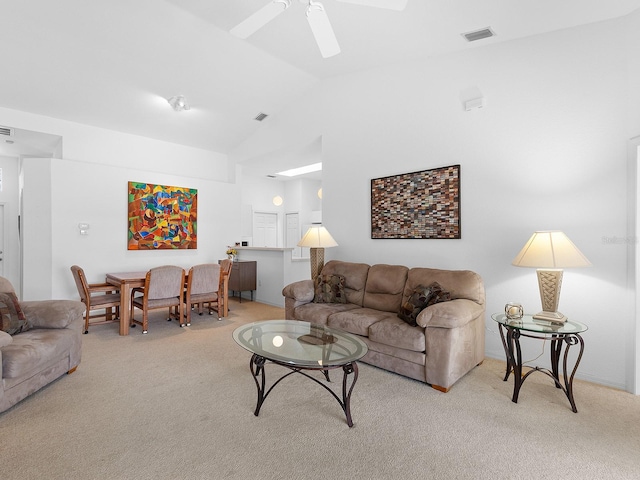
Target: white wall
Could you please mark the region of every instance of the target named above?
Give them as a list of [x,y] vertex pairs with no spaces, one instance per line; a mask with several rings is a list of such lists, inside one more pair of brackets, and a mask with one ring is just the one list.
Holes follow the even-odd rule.
[[[521,301],[529,314],[541,309],[535,271],[511,266],[511,261],[534,230],[563,229],[594,265],[590,268],[565,271],[560,309],[571,318],[587,323],[586,350],[577,376],[616,387],[627,388],[627,372],[631,367],[624,343],[626,320],[634,312],[627,282],[627,247],[607,240],[627,236],[626,148],[631,129],[630,90],[640,79],[629,79],[630,30],[640,28],[640,16],[636,16],[480,48],[324,81],[314,96],[305,97],[242,145],[230,158],[249,158],[293,144],[297,138],[323,137],[323,221],[340,245],[327,251],[327,257],[360,262],[475,270],[483,276],[487,292],[487,356],[505,358],[491,313],[501,311],[506,301]],[[462,240],[370,240],[370,178],[461,163]],[[486,108],[465,113],[460,100],[461,92],[476,86],[486,97]],[[524,357],[539,355],[543,343],[534,341]],[[548,346],[540,361],[544,364],[549,355]]]
[[[251,175],[246,173],[242,173],[237,176],[240,180],[242,192],[242,203],[248,211],[250,209],[254,212],[261,212],[276,213],[278,217],[278,246],[283,248],[284,244],[285,213],[298,212],[300,216],[300,224],[304,225],[310,222],[312,210],[321,210],[322,202],[317,196],[317,190],[323,185],[321,181],[302,179],[284,181]],[[277,194],[283,198],[283,203],[280,207],[273,204],[273,199]],[[242,225],[243,234],[251,231],[251,226]],[[244,222],[251,221],[247,217]]]
[[20,250],[17,223],[18,223],[19,207],[18,178],[19,166],[17,157],[12,157],[0,156],[0,168],[2,168],[3,187],[0,193],[0,202],[4,207],[4,225],[0,225],[0,232],[4,237],[4,251],[2,255],[3,271],[5,277],[10,280],[16,291],[20,295],[20,265],[19,258]]
[[[236,173],[225,155],[31,114],[0,108],[0,124],[63,136],[64,159],[42,160],[25,158],[25,203],[29,209],[24,218],[25,231],[23,299],[58,298],[78,298],[69,268],[75,263],[83,267],[90,282],[104,281],[105,272],[143,270],[163,264],[174,264],[187,268],[196,263],[214,262],[225,257],[226,246],[240,236],[240,187],[232,182]],[[198,248],[194,250],[127,251],[128,212],[127,207],[127,181],[137,181],[194,188],[198,188]],[[77,226],[80,221],[91,225],[88,236],[80,236]],[[27,192],[29,184],[35,187]]]

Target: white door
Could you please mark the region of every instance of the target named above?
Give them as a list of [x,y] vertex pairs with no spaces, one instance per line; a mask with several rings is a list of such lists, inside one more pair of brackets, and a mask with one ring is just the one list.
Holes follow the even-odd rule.
[[635,286],[635,315],[630,320],[630,329],[632,333],[627,341],[629,353],[628,362],[630,366],[627,381],[630,387],[628,390],[636,395],[640,395],[640,322],[640,278],[640,186],[640,135],[631,139],[629,143],[629,164],[632,170],[633,175],[629,175],[633,184],[631,188],[635,196],[635,205],[631,206],[634,211],[632,221],[634,228],[634,236],[627,241],[627,245],[629,249],[629,257],[634,259],[635,267],[632,274],[634,276],[630,280]]
[[254,215],[254,224],[253,233],[254,237],[253,242],[253,247],[277,247],[277,219],[278,215],[274,213],[255,212]]
[[292,253],[292,258],[301,258],[301,247],[298,247],[297,244],[301,238],[301,233],[299,221],[299,213],[287,213],[286,216],[285,247],[288,248],[293,248]]

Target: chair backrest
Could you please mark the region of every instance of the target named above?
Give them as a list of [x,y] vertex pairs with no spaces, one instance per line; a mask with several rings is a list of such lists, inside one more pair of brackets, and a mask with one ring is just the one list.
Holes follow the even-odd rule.
[[147,273],[145,280],[145,294],[148,299],[164,299],[176,297],[180,297],[184,289],[184,284],[185,272],[181,267],[169,265],[151,268]]
[[229,276],[232,268],[233,264],[232,260],[228,259],[225,259],[220,261],[220,265],[221,269],[220,271],[221,279],[222,279],[224,275]]
[[76,265],[72,265],[71,270],[76,286],[81,299],[83,302],[86,301],[89,294],[87,284],[86,277],[82,268]]
[[220,283],[220,272],[221,268],[219,264],[202,264],[191,267],[189,272],[188,281],[189,288],[192,295],[218,292]]

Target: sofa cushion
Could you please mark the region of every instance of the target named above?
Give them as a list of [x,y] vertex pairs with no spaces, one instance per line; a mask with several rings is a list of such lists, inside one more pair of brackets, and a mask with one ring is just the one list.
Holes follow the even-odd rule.
[[355,263],[332,260],[325,264],[322,270],[322,275],[332,274],[342,275],[345,279],[344,286],[347,302],[361,307],[363,305],[364,291],[369,269],[369,265],[360,263]]
[[72,329],[34,329],[14,336],[11,344],[2,348],[2,372],[3,378],[16,378],[38,372],[55,361],[68,356],[77,335]]
[[14,335],[29,330],[29,326],[25,316],[21,309],[20,304],[14,292],[0,292],[0,329],[10,335]]
[[484,305],[485,299],[485,292],[483,283],[481,277],[477,273],[467,270],[443,270],[427,268],[411,268],[408,273],[406,285],[404,291],[404,301],[406,301],[418,285],[429,285],[434,282],[439,283],[444,290],[448,291],[451,295],[451,299],[467,299],[473,301],[479,305]]
[[436,281],[427,287],[420,285],[416,288],[405,303],[401,306],[398,317],[412,326],[417,326],[416,319],[419,313],[428,306],[444,301],[450,300],[450,293],[445,291]]
[[426,348],[425,333],[425,329],[412,327],[407,323],[400,319],[396,315],[392,315],[384,320],[371,325],[369,329],[369,339],[374,342],[385,345],[417,352],[424,352]]
[[314,295],[313,303],[338,303],[343,304],[347,303],[346,296],[344,289],[344,284],[345,280],[344,276],[335,274],[320,274],[315,278]]
[[404,266],[378,264],[370,267],[365,289],[363,307],[389,312],[397,313],[402,303],[405,284],[406,283],[408,268]]
[[0,348],[1,348],[12,343],[13,339],[13,337],[5,332],[0,330]]
[[369,327],[375,323],[379,322],[388,318],[397,316],[393,313],[367,308],[357,308],[349,310],[335,313],[328,318],[327,325],[330,327],[335,328],[355,334],[365,336],[369,336]]
[[299,320],[317,324],[326,325],[329,317],[336,313],[354,309],[358,309],[362,307],[350,303],[344,304],[333,304],[329,303],[323,304],[311,303],[307,303],[294,308],[294,318]]

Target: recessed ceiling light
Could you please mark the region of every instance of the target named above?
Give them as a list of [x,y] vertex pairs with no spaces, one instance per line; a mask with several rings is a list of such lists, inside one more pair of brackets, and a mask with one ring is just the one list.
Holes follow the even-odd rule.
[[190,106],[187,102],[185,97],[182,95],[178,95],[172,97],[167,100],[173,109],[178,112],[181,111],[186,111],[190,110]]
[[302,167],[291,169],[276,173],[279,175],[290,177],[301,175],[318,171],[322,171],[322,162],[313,164]]

